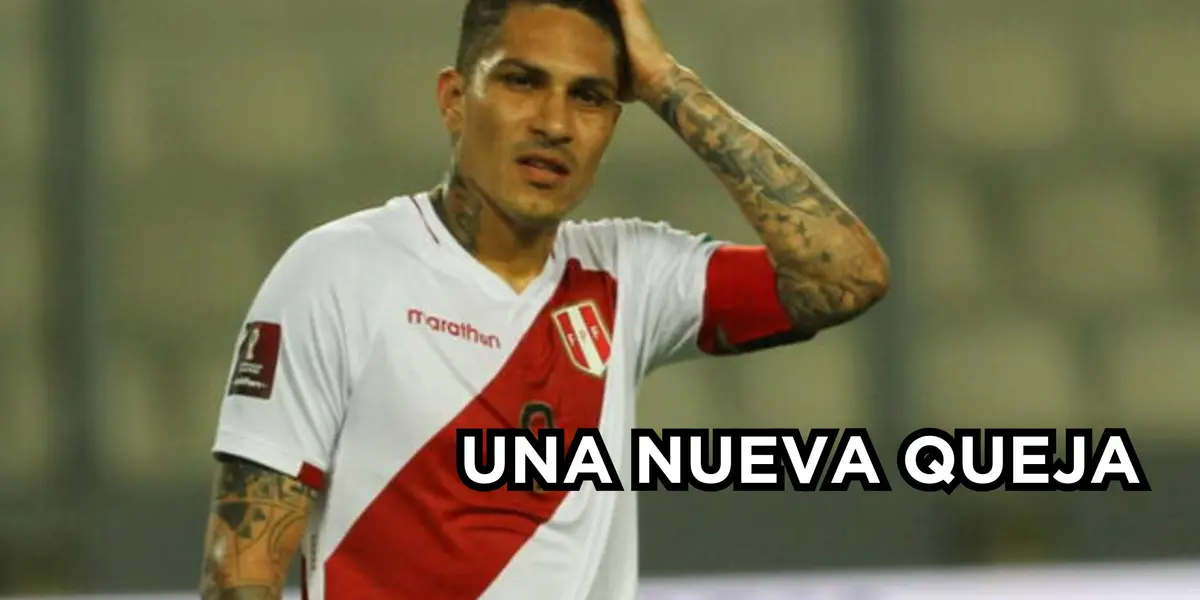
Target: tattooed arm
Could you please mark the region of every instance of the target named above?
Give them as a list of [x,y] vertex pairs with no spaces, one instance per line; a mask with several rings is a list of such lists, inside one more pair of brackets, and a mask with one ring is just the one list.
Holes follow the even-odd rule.
[[647,87],[644,99],[693,150],[726,187],[767,248],[776,268],[778,294],[796,329],[812,332],[850,321],[878,302],[889,290],[889,262],[871,232],[838,198],[816,173],[780,143],[721,100],[689,69],[675,65]]
[[309,512],[315,497],[314,491],[292,478],[267,468],[236,458],[229,457],[222,460],[217,473],[214,496],[207,529],[200,596],[204,600],[277,600],[281,598],[288,570],[305,532]]

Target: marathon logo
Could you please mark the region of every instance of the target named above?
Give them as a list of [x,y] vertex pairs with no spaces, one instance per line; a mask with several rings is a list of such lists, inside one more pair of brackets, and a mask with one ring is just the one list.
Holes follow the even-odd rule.
[[409,309],[407,313],[407,319],[410,324],[428,327],[432,331],[445,334],[493,349],[499,349],[501,344],[498,336],[485,334],[468,322],[457,322],[436,316],[430,315],[420,309]]

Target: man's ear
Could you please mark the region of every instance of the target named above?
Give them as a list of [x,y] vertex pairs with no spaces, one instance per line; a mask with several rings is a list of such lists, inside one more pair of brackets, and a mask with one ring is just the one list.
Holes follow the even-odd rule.
[[454,67],[446,67],[439,72],[437,82],[437,100],[440,114],[447,130],[451,135],[455,135],[461,130],[463,119],[463,108],[466,91],[466,80]]

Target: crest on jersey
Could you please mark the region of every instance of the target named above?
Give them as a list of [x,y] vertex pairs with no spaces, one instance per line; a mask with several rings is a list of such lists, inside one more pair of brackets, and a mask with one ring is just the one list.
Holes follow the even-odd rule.
[[560,308],[552,313],[552,319],[567,350],[567,355],[575,367],[586,373],[595,377],[603,377],[611,352],[611,336],[602,314],[594,301],[588,300],[583,302]]

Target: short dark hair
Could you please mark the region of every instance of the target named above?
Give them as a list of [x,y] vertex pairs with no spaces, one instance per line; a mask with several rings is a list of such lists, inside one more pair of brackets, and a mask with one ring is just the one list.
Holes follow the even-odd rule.
[[462,15],[455,67],[459,72],[468,75],[481,57],[492,47],[511,7],[518,5],[551,5],[580,12],[589,17],[611,35],[615,43],[618,79],[617,83],[622,94],[627,92],[631,83],[631,77],[623,29],[618,12],[611,0],[468,0]]

